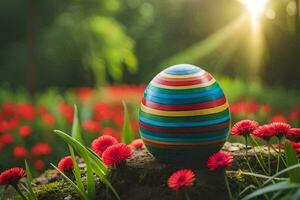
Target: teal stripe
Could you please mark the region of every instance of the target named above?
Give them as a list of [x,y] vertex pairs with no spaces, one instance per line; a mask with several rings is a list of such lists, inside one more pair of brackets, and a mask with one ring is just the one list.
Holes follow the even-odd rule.
[[157,87],[153,85],[150,83],[147,88],[147,90],[151,90],[153,92],[157,92],[169,94],[188,94],[197,93],[205,91],[207,91],[220,87],[218,83],[216,82],[211,85],[206,87],[202,87],[189,89],[179,89],[173,90],[175,89],[169,89]]
[[215,94],[223,93],[222,92],[221,88],[216,88],[216,89],[205,91],[197,93],[189,94],[168,94],[156,92],[152,92],[151,90],[146,90],[144,94],[144,96],[151,96],[159,98],[172,99],[181,99],[196,98],[203,97],[211,95],[217,95]]
[[139,120],[143,122],[144,123],[149,124],[154,126],[169,127],[193,127],[206,126],[213,125],[221,123],[223,123],[230,120],[230,117],[228,116],[221,118],[213,120],[197,122],[177,122],[173,123],[161,122],[153,120],[148,119],[141,116],[139,116]]
[[220,135],[216,136],[201,138],[168,138],[159,137],[146,134],[142,132],[139,133],[145,138],[157,141],[166,142],[180,142],[185,143],[202,142],[213,141],[215,140],[224,139],[228,136],[228,132],[226,132]]
[[228,134],[229,130],[229,126],[228,128],[211,131],[201,132],[197,132],[191,133],[187,132],[183,133],[169,133],[152,131],[144,128],[140,127],[140,133],[141,133],[158,137],[182,138],[201,138],[205,137],[216,136],[224,134]]
[[197,98],[181,99],[164,99],[155,97],[146,93],[144,95],[145,99],[156,103],[163,104],[172,105],[187,104],[196,103],[207,102],[219,99],[223,97],[224,95],[222,91],[221,91],[218,93],[213,95],[202,97]]

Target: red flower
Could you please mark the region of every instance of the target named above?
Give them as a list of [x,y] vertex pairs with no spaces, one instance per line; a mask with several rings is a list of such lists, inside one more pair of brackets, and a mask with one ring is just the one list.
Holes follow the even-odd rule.
[[291,128],[287,134],[287,138],[295,142],[300,142],[300,128]]
[[107,166],[111,166],[116,165],[121,163],[132,156],[132,152],[131,148],[126,145],[127,144],[123,144],[119,143],[121,144],[116,144],[109,147],[103,152],[102,157],[103,161]]
[[27,150],[22,146],[16,146],[14,149],[13,153],[15,158],[18,159],[22,159],[28,157],[29,154]]
[[64,118],[67,122],[71,124],[73,120],[74,110],[73,112],[73,107],[65,103],[59,103],[57,106],[58,109],[60,113]]
[[0,175],[0,185],[16,185],[19,181],[22,178],[26,176],[24,169],[16,167],[3,171]]
[[9,118],[14,116],[16,112],[16,106],[11,102],[4,102],[2,105],[1,111],[2,109],[4,116],[8,117]]
[[259,125],[256,121],[252,120],[241,120],[234,125],[231,130],[231,135],[238,136],[247,136],[252,133],[255,129],[257,129]]
[[50,145],[46,143],[39,143],[35,145],[34,145],[31,150],[32,154],[33,155],[35,156],[48,155],[52,153],[52,149]]
[[91,120],[87,120],[83,122],[83,128],[87,131],[92,133],[96,133],[100,131],[100,126],[99,122]]
[[17,114],[21,119],[30,120],[34,119],[35,115],[35,111],[33,105],[29,103],[21,103],[17,105]]
[[294,150],[295,150],[297,154],[300,154],[300,143],[293,142],[289,142],[289,143]]
[[91,145],[92,150],[98,155],[101,157],[104,151],[109,147],[113,145],[118,143],[117,139],[112,136],[106,135],[102,136],[101,136],[94,140],[93,141]]
[[288,123],[278,122],[274,122],[270,124],[269,123],[270,128],[273,132],[274,136],[281,137],[282,137],[288,134],[288,133],[291,128],[291,127]]
[[45,168],[45,164],[44,161],[40,160],[36,160],[34,163],[34,167],[38,170],[43,170]]
[[92,88],[88,87],[78,87],[80,88],[75,88],[74,91],[75,94],[80,101],[85,101],[89,99],[92,95],[94,91]]
[[300,114],[299,107],[294,107],[296,108],[293,108],[289,114],[289,117],[288,115],[289,120],[294,121],[296,121],[300,119]]
[[65,173],[68,172],[72,171],[74,168],[73,161],[71,156],[67,156],[63,158],[59,161],[58,165],[58,169],[63,172]]
[[16,129],[19,125],[19,120],[17,119],[9,119],[11,120],[7,121],[9,128],[10,129]]
[[114,129],[110,127],[107,127],[102,130],[102,135],[109,135],[115,137],[119,142],[121,137],[121,134]]
[[113,118],[115,124],[119,127],[122,127],[124,122],[124,116],[123,111],[119,111],[121,112],[117,112],[117,115],[115,115],[114,120]]
[[275,115],[271,117],[270,122],[279,122],[288,123],[288,122],[287,118],[283,115],[281,114],[277,114],[279,115]]
[[180,188],[190,186],[194,184],[195,179],[195,175],[193,171],[188,169],[181,169],[176,171],[169,177],[168,182],[168,187],[174,189],[175,191],[179,191]]
[[225,168],[231,165],[233,161],[233,157],[230,153],[222,151],[219,152],[214,154],[210,156],[207,162],[207,165],[210,170],[215,170],[219,168]]
[[140,149],[144,147],[144,143],[142,139],[136,139],[132,141],[130,145],[132,147],[135,149]]
[[0,143],[4,145],[8,145],[14,142],[14,139],[10,134],[6,133],[0,136]]
[[259,138],[263,139],[268,140],[272,137],[276,135],[273,135],[276,133],[274,132],[272,127],[269,125],[262,125],[264,126],[260,126],[254,131],[253,131],[252,135]]
[[32,130],[30,126],[26,125],[22,126],[19,128],[19,135],[24,138],[30,136],[32,132]]
[[96,120],[111,120],[113,115],[113,112],[108,108],[107,104],[100,102],[96,104],[94,110],[95,110],[94,115]]

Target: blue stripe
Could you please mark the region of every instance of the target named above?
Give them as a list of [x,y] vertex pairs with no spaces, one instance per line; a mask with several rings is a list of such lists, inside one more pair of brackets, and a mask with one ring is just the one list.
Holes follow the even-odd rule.
[[147,96],[160,98],[173,99],[186,99],[190,98],[203,97],[211,95],[221,94],[223,95],[221,88],[217,88],[215,89],[206,91],[197,93],[189,94],[170,94],[160,93],[156,91],[154,92],[148,89],[145,91],[144,96],[145,97]]
[[226,133],[230,132],[229,131],[229,125],[228,128],[219,129],[219,130],[210,131],[189,133],[187,130],[187,132],[177,133],[171,133],[152,131],[141,127],[140,126],[139,131],[145,134],[151,135],[159,137],[172,137],[189,138],[196,138],[205,137],[214,136]]
[[198,72],[203,69],[196,66],[187,64],[177,64],[179,65],[175,65],[168,68],[163,71],[167,74],[176,75],[186,75],[193,74]]
[[146,94],[144,95],[145,99],[146,99],[153,102],[162,104],[173,105],[183,104],[196,103],[206,102],[216,100],[223,97],[224,95],[222,91],[214,95],[197,98],[181,99],[175,99],[177,100],[172,99],[168,99],[158,98],[151,95]]
[[139,133],[145,138],[157,141],[168,142],[184,142],[184,143],[203,142],[211,141],[215,140],[222,139],[226,138],[228,135],[228,133],[226,132],[222,134],[217,136],[202,138],[166,138],[158,137],[150,135],[143,133]]
[[143,122],[144,123],[149,124],[154,126],[169,127],[195,127],[204,126],[213,125],[221,123],[223,123],[230,120],[230,116],[228,116],[218,119],[206,121],[194,122],[173,122],[175,123],[161,122],[145,118],[141,116],[139,116],[139,120]]

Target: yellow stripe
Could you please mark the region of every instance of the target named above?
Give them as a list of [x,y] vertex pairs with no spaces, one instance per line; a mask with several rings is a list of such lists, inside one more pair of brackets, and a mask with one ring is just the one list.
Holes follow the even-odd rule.
[[141,103],[141,110],[147,113],[148,113],[161,116],[187,116],[204,115],[211,114],[221,112],[228,108],[228,104],[226,101],[226,103],[220,106],[212,108],[196,110],[188,111],[169,111],[159,110],[147,107]]
[[153,81],[152,80],[150,84],[156,87],[170,89],[189,89],[202,87],[206,87],[212,85],[214,83],[215,83],[216,80],[213,77],[212,80],[209,81],[204,83],[192,85],[184,86],[172,86],[164,85],[157,83],[156,83]]
[[160,75],[167,78],[188,78],[200,76],[204,74],[205,73],[207,72],[204,70],[202,70],[198,72],[193,74],[185,75],[174,75],[165,73],[164,71],[158,74]]
[[220,143],[224,141],[225,141],[225,139],[215,140],[214,141],[202,142],[186,143],[182,143],[178,142],[174,143],[175,142],[167,142],[155,141],[141,136],[141,138],[147,142],[153,143],[156,144],[166,145],[175,146],[177,145],[178,146],[184,145],[185,146],[202,145],[212,144],[216,143]]

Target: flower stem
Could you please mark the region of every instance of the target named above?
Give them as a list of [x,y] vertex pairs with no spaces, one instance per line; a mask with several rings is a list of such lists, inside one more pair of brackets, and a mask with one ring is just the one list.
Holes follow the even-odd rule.
[[[268,173],[266,167],[267,169],[267,165],[266,165],[262,155],[261,151],[259,151],[260,153],[258,157],[258,153],[256,151],[255,147],[253,147],[253,151],[257,161],[258,161],[259,164],[261,168],[264,172],[266,174]],[[250,138],[255,145],[253,146],[255,146],[256,144],[257,148],[262,149],[260,148],[259,147],[259,146],[255,139],[250,136]],[[260,159],[259,157],[260,155]]]
[[226,172],[224,176],[225,178],[225,184],[227,189],[228,195],[230,200],[234,200],[234,198],[233,198],[229,184],[229,182],[226,174]]
[[21,191],[17,185],[12,185],[13,187],[22,198],[23,200],[27,200],[27,199]]
[[277,166],[276,173],[278,173],[280,164],[281,154],[281,139],[282,138],[278,137],[278,147],[277,162]]
[[268,170],[270,176],[271,174],[271,156],[270,147],[270,143],[268,140]]
[[183,191],[183,192],[185,200],[190,200],[189,196],[188,195],[188,194],[184,188]]

